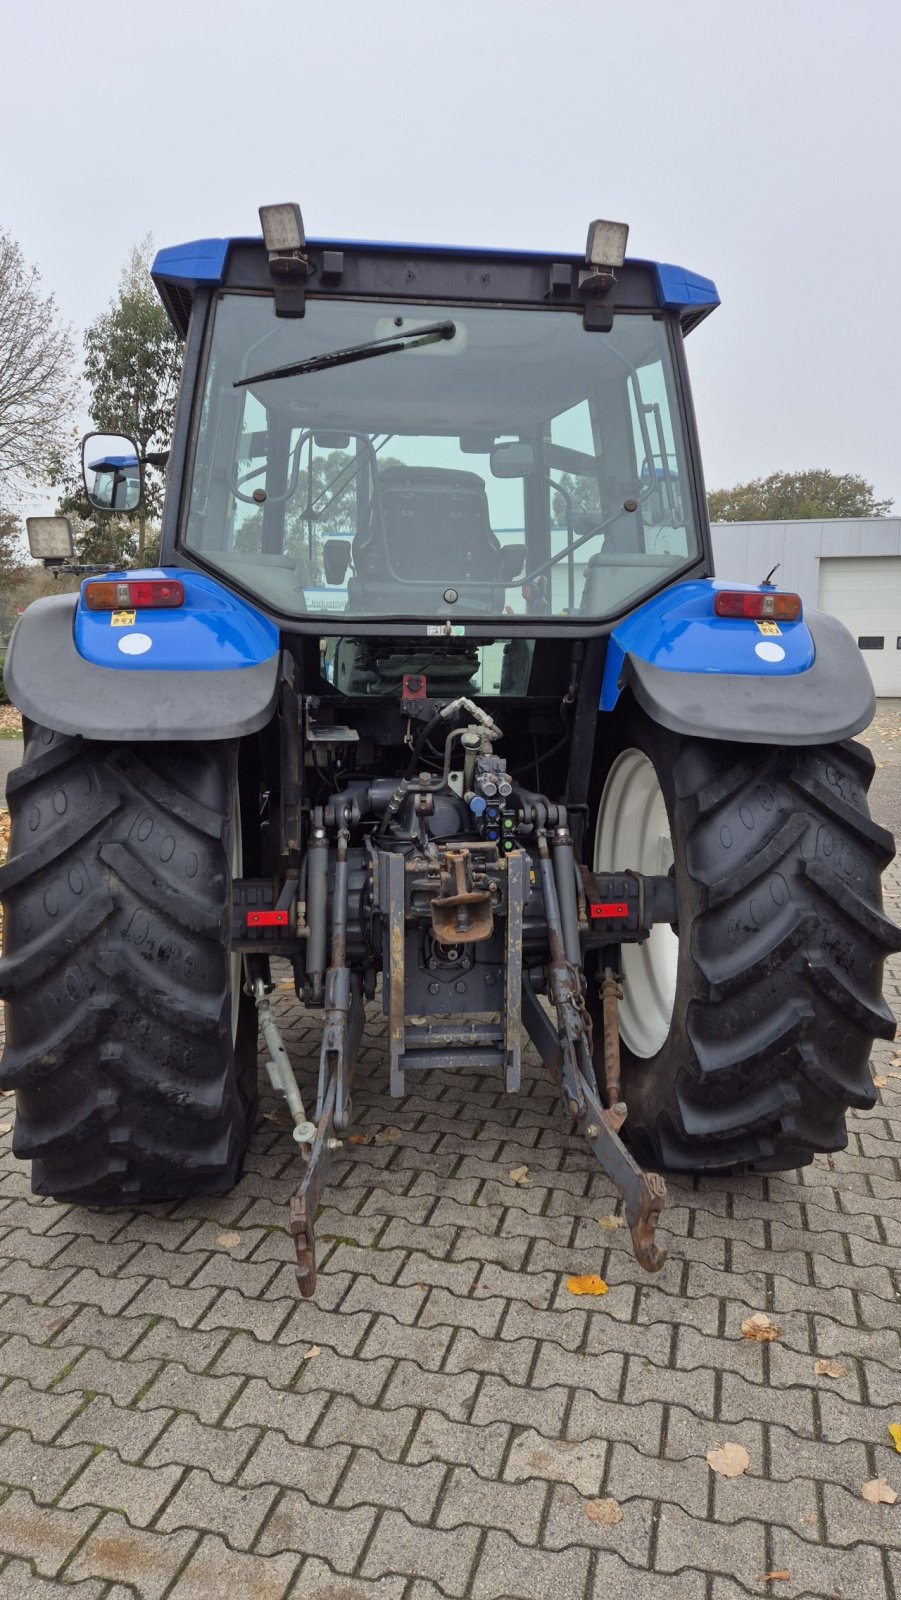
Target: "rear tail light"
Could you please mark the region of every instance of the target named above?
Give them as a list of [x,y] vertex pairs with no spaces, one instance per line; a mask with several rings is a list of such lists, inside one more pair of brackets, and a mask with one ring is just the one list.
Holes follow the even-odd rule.
[[720,590],[715,594],[714,607],[715,614],[720,617],[743,618],[778,621],[796,621],[802,616],[802,601],[798,594],[785,592],[733,591]]
[[182,581],[169,579],[90,581],[83,590],[84,607],[93,611],[104,611],[178,607],[184,605],[184,587]]

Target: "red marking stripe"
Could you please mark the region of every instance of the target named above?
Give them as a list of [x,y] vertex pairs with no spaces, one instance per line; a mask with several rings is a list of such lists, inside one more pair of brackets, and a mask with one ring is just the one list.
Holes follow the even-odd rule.
[[589,906],[590,917],[594,919],[619,918],[627,918],[629,914],[628,904],[624,902],[607,902],[603,903],[594,903]]
[[252,910],[247,912],[247,923],[248,927],[271,926],[288,926],[288,910],[268,910],[264,911]]

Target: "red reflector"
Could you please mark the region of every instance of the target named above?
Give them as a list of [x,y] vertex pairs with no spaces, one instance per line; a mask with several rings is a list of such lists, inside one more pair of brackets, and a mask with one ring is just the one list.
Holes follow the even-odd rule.
[[600,919],[627,918],[629,914],[628,904],[624,902],[607,902],[603,903],[594,903],[589,905],[590,918],[595,920]]
[[86,608],[95,611],[124,609],[128,610],[178,607],[184,605],[184,585],[179,579],[93,581],[86,584],[83,591],[83,600]]
[[284,910],[252,910],[247,912],[247,927],[274,926],[288,926],[288,910]]
[[721,590],[715,593],[714,609],[716,616],[778,621],[794,621],[799,619],[803,611],[799,594],[784,592],[734,591]]

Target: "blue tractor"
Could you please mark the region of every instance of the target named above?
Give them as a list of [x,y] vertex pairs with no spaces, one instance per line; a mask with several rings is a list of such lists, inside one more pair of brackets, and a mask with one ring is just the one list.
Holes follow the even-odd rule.
[[[18,1093],[15,1152],[32,1163],[34,1191],[73,1203],[131,1205],[227,1191],[237,1180],[256,1112],[258,1034],[293,1117],[299,1180],[291,1211],[301,1293],[315,1288],[315,1215],[333,1153],[351,1133],[353,1080],[367,1001],[384,1011],[391,1091],[400,1096],[430,1071],[489,1074],[515,1094],[527,1035],[558,1085],[561,1107],[620,1191],[639,1263],[657,1269],[664,1171],[712,1173],[793,1168],[846,1144],[845,1109],[871,1106],[870,1044],[895,1032],[882,992],[883,958],[901,939],[882,911],[880,879],[894,842],[867,814],[872,758],[854,739],[874,714],[873,687],[854,642],[839,623],[764,580],[755,587],[716,580],[683,339],[719,302],[712,282],[675,266],[625,258],[626,227],[595,221],[580,256],[307,240],[297,206],[261,207],[264,238],[207,240],[160,252],[153,271],[161,298],[186,347],[180,400],[169,457],[160,568],[88,574],[79,592],[36,601],[19,621],[6,659],[6,689],[25,717],[25,763],[10,779],[11,849],[0,882],[6,920],[0,984],[8,1019],[0,1082]],[[317,1094],[305,1105],[270,1007],[273,957],[290,963],[298,1001],[324,1018]],[[86,491],[112,513],[136,508],[146,462],[134,440],[87,438]],[[35,552],[66,565],[67,526],[42,520]]]

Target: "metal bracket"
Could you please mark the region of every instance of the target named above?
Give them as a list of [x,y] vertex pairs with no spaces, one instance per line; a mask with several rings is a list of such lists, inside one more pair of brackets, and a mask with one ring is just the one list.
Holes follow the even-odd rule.
[[266,1067],[273,1088],[285,1096],[294,1122],[293,1136],[296,1142],[302,1145],[310,1146],[316,1134],[316,1127],[307,1118],[299,1088],[279,1029],[273,1015],[264,980],[259,977],[252,982],[251,991],[256,1004],[259,1022],[269,1053]]

